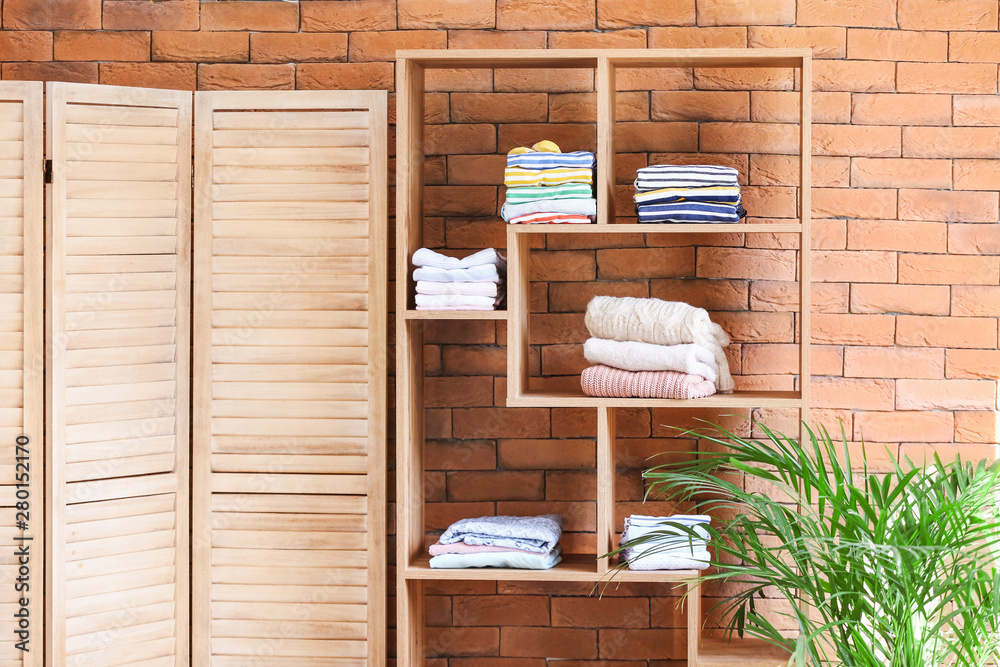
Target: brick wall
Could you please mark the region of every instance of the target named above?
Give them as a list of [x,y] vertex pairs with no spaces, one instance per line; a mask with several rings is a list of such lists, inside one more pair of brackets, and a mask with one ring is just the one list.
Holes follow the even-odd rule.
[[[394,88],[393,54],[397,48],[743,47],[810,46],[815,53],[814,140],[814,419],[835,428],[841,418],[852,439],[887,444],[889,455],[919,457],[932,450],[974,458],[996,455],[995,381],[1000,375],[1000,233],[998,209],[1000,130],[998,3],[994,0],[342,0],[303,0],[299,3],[169,0],[4,0],[0,38],[1,77],[193,89]],[[780,235],[728,235],[696,247],[694,238],[551,240],[533,255],[534,373],[551,384],[572,383],[581,367],[582,308],[592,293],[678,298],[704,305],[733,335],[732,366],[740,386],[779,389],[794,387],[795,247]],[[504,408],[504,326],[490,323],[427,324],[428,523],[439,530],[461,515],[559,510],[568,517],[567,551],[594,551],[594,411]],[[623,585],[595,601],[588,586],[478,583],[429,587],[428,641],[434,667],[539,667],[556,657],[562,667],[668,665],[683,656],[682,618],[667,587]],[[429,79],[426,241],[437,248],[468,249],[505,245],[504,225],[495,218],[506,149],[550,137],[568,150],[595,147],[593,83],[588,73],[502,70],[494,72],[434,72]],[[629,210],[629,183],[636,166],[675,158],[738,165],[750,214],[766,220],[796,217],[795,85],[792,72],[753,70],[623,72],[618,96],[620,212]],[[670,429],[703,417],[743,428],[739,420],[714,414],[627,410],[619,416],[620,513],[632,512],[643,495],[639,471],[653,452],[691,450],[698,442],[670,439]],[[791,429],[796,416],[772,411],[753,415]]]

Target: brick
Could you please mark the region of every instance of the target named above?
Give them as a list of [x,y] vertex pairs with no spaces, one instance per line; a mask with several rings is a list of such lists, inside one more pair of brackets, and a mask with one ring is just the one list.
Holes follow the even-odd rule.
[[848,346],[844,348],[844,364],[843,373],[845,377],[878,378],[910,378],[937,379],[943,377],[945,367],[943,350],[916,348]]
[[895,323],[892,315],[813,313],[811,325],[811,341],[815,344],[858,345],[892,345],[894,341]]
[[998,21],[998,10],[997,3],[987,0],[970,0],[958,3],[947,0],[898,0],[898,19],[900,28],[920,30],[996,30]]
[[933,461],[936,454],[943,462],[951,462],[956,460],[956,456],[960,456],[962,461],[972,462],[985,461],[989,463],[1000,458],[1000,449],[994,441],[989,444],[964,444],[938,443],[931,445],[926,445],[918,443],[901,443],[900,450],[900,457],[910,459],[918,465],[925,465]]
[[589,301],[596,295],[619,296],[627,296],[643,298],[650,296],[648,283],[644,281],[615,280],[580,283],[565,282],[549,283],[549,307],[551,312],[584,312]]
[[594,28],[596,20],[596,3],[592,0],[497,0],[496,15],[496,28],[502,30],[589,30]]
[[483,216],[495,214],[498,207],[497,188],[490,186],[425,186],[425,215],[454,216]]
[[[552,123],[596,123],[596,112],[597,94],[592,93],[561,93],[548,95],[548,121]],[[616,121],[646,121],[650,119],[649,94],[644,92],[621,92],[616,95]],[[634,180],[634,171],[631,167],[628,171]],[[623,165],[616,165],[616,169],[621,170]]]
[[493,88],[493,77],[495,73],[491,70],[432,69],[425,72],[425,91],[430,92],[490,92]]
[[597,0],[597,29],[613,29],[633,27],[687,25],[693,25],[695,21],[695,0]]
[[984,159],[959,159],[954,161],[954,190],[1000,190],[1000,164],[996,160]]
[[315,89],[360,90],[364,89],[381,90],[393,90],[394,70],[392,63],[375,62],[377,63],[305,63],[296,66],[296,88],[301,89]]
[[851,160],[851,183],[852,187],[871,188],[914,188],[947,189],[951,187],[952,173],[952,164],[951,160],[903,158],[872,158],[856,157]]
[[966,284],[980,284],[991,285],[997,283],[999,257],[900,254],[899,259],[899,282],[904,283],[957,285]]
[[694,72],[694,83],[696,88],[704,90],[792,90],[794,86],[794,70],[781,68],[697,68]]
[[1000,104],[997,103],[996,96],[968,95],[954,96],[954,124],[966,126],[994,126],[1000,124]]
[[55,33],[54,46],[54,59],[66,61],[148,61],[150,57],[150,35],[144,32],[114,32],[110,31],[96,32],[74,31],[63,31]]
[[498,471],[472,472],[456,471],[448,474],[448,500],[463,502],[512,500],[542,500],[544,496],[543,471]]
[[887,125],[895,123],[901,125],[950,125],[952,120],[952,111],[951,96],[930,94],[853,94],[852,99],[852,110],[851,119],[853,123],[865,125]]
[[668,124],[660,123],[617,123],[615,137],[615,150],[621,152],[677,152],[696,151],[698,147],[698,124],[691,122],[676,122]]
[[814,62],[813,84],[814,90],[825,91],[841,91],[874,93],[881,92],[893,92],[896,88],[896,62],[889,62],[864,60],[860,61],[846,60],[823,60]]
[[991,32],[954,32],[949,35],[949,60],[963,62],[975,62],[996,63],[996,52],[1000,49],[1000,35],[991,26]]
[[1000,375],[1000,350],[990,350],[956,349],[946,351],[946,377],[953,378],[996,380]]
[[508,625],[515,620],[519,626],[549,626],[549,598],[541,595],[489,595],[487,596],[456,596],[452,599],[454,623],[457,626],[475,626]]
[[116,0],[104,4],[102,26],[104,30],[197,30],[200,24],[199,13],[199,4],[185,0],[171,0],[152,2],[145,0]]
[[811,384],[811,404],[819,408],[837,408],[867,410],[893,410],[893,381],[885,379],[861,378],[813,377]]
[[700,124],[700,148],[702,152],[735,152],[758,153],[797,154],[799,141],[797,125],[787,124],[763,123],[739,123],[712,122]]
[[1000,229],[993,225],[963,224],[948,225],[948,252],[955,254],[993,255],[1000,254]]
[[750,94],[745,91],[654,91],[651,95],[651,109],[652,119],[658,121],[702,120],[733,121],[750,121]]
[[592,469],[596,464],[596,452],[593,440],[532,440],[501,440],[498,444],[498,459],[501,467],[507,469]]
[[478,375],[504,375],[506,371],[506,356],[503,348],[496,347],[447,345],[442,347],[442,372],[448,375],[461,375],[465,374]]
[[899,157],[901,149],[901,135],[899,127],[885,126],[866,126],[813,124],[812,150],[814,154],[825,155],[859,156],[870,157]]
[[[743,344],[742,349],[742,374],[747,375],[776,374],[798,374],[800,368],[799,355],[799,346],[795,344]],[[815,375],[840,375],[843,369],[842,348],[835,346],[814,346],[810,360],[810,372]]]
[[997,88],[997,76],[996,67],[991,64],[965,63],[920,63],[900,62],[898,66],[896,87],[899,92],[965,94],[986,94],[995,93]]
[[484,49],[488,50],[501,49],[542,49],[546,47],[547,33],[540,31],[535,32],[518,30],[512,31],[490,30],[451,30],[448,34],[448,44],[451,49]]
[[479,345],[486,344],[491,345],[497,342],[495,322],[466,322],[428,321],[424,326],[424,341],[429,344],[468,345]]
[[426,377],[424,381],[425,403],[426,407],[487,407],[493,405],[493,383],[492,378],[483,376],[464,376],[460,377]]
[[549,438],[549,413],[547,409],[525,408],[470,408],[453,410],[454,434],[456,438]]
[[[796,91],[751,91],[751,120],[758,122],[797,123],[801,117],[801,94]],[[850,123],[851,103],[851,94],[847,92],[813,92],[812,97],[812,123]]]
[[794,327],[793,314],[786,312],[741,312],[725,311],[712,314],[712,320],[718,323],[726,332],[735,343],[745,342],[776,343],[792,342],[794,335]]
[[495,130],[492,125],[477,124],[429,125],[425,130],[425,152],[429,155],[473,154],[492,153],[497,149]]
[[853,436],[855,440],[878,441],[891,441],[947,442],[951,440],[954,430],[954,418],[952,412],[933,412],[923,411],[905,412],[901,411],[891,412],[879,411],[881,412],[860,412],[855,414]]
[[198,69],[198,90],[275,90],[295,88],[295,65],[291,64],[275,65],[251,64],[199,64]]
[[594,90],[594,75],[592,70],[564,69],[514,69],[496,70],[494,77],[494,91],[499,92],[541,92],[550,93],[573,92],[589,92]]
[[[963,411],[955,413],[955,441],[959,443],[971,443],[992,444],[997,442],[1000,431],[998,427],[996,411],[981,412]],[[993,453],[993,458],[1000,458],[997,453]]]
[[30,31],[5,31],[0,33],[0,61],[6,62],[19,61],[51,61],[53,57],[53,36],[52,32]]
[[698,12],[697,16],[698,24],[706,26],[729,25],[772,25],[791,24],[795,23],[795,0],[763,0],[749,4],[734,0],[698,0],[697,5]]
[[250,36],[250,58],[252,62],[266,63],[305,62],[314,62],[347,61],[348,35],[337,33],[255,33]]
[[355,32],[350,35],[349,57],[352,62],[388,61],[396,61],[396,50],[429,49],[443,49],[447,47],[447,32],[439,30],[410,30],[406,31],[372,32]]
[[615,82],[617,91],[683,90],[690,89],[693,85],[693,75],[691,70],[676,68],[625,68],[618,69]]
[[593,253],[585,251],[546,251],[533,254],[531,265],[531,280],[538,281],[555,281],[569,279],[574,281],[583,280],[594,280],[597,266]]
[[996,192],[956,191],[937,191],[918,189],[899,189],[899,218],[910,220],[934,220],[950,222],[996,222],[998,218],[998,198]]
[[803,26],[816,25],[879,27],[896,27],[896,0],[799,0],[796,23]]
[[[799,157],[795,156],[754,154],[750,156],[750,182],[754,185],[769,185],[794,186],[800,183]],[[845,157],[812,156],[812,183],[814,187],[845,187],[849,185],[849,176],[851,168],[851,158]]]
[[86,83],[98,83],[98,63],[10,63],[4,62],[0,74],[4,80],[53,81],[60,81]]
[[814,251],[812,255],[812,266],[813,280],[821,282],[886,283],[896,283],[896,256],[895,252],[879,251]]
[[851,313],[899,313],[919,315],[948,315],[950,308],[950,299],[949,288],[945,286],[878,284],[854,284],[851,291]]
[[500,650],[500,629],[495,627],[426,627],[424,635],[425,653],[429,656],[464,656],[497,655]]
[[827,188],[814,188],[812,194],[812,212],[815,217],[880,218],[896,218],[896,190]]
[[249,60],[249,35],[241,33],[221,33],[170,31],[157,31],[152,34],[152,59],[156,61],[207,62],[245,62]]
[[625,248],[623,249],[603,249],[597,251],[598,277],[602,279],[625,279],[634,277],[639,266],[643,277],[658,278],[670,278],[693,275],[695,268],[695,248]]
[[934,127],[904,127],[902,134],[903,157],[945,158],[994,158],[996,153],[995,146],[1000,144],[1000,128],[968,127],[939,128]]
[[[489,155],[451,155],[447,156],[448,164],[448,182],[454,185],[462,185],[471,184],[495,186],[503,181],[506,164],[506,154],[491,154]],[[506,245],[506,233],[500,237],[504,239],[501,245]]]
[[652,655],[671,660],[682,660],[687,654],[686,629],[629,629],[601,628],[600,633],[600,658],[607,660],[640,660]]
[[813,58],[845,58],[847,54],[847,30],[842,27],[789,27],[767,26],[748,26],[748,46],[754,48],[812,48]]
[[582,343],[586,336],[582,313],[554,314],[535,314],[530,318],[531,322],[532,343],[541,345],[548,344],[555,344]]
[[397,13],[396,0],[354,0],[350,2],[331,2],[326,0],[316,1],[301,0],[301,30],[306,31],[329,32],[350,32],[363,30],[372,31],[395,30],[397,26]]
[[131,86],[181,90],[195,90],[197,86],[197,65],[193,63],[99,63],[99,80],[101,84],[110,85]]
[[438,0],[434,2],[427,2],[423,0],[397,0],[398,22],[398,29],[453,28],[493,28],[495,24],[495,0]]
[[271,32],[299,30],[299,8],[297,3],[268,3],[263,5],[258,2],[235,0],[229,0],[225,2],[207,3],[201,6],[201,29],[211,31],[264,31]]
[[680,301],[712,311],[738,311],[747,309],[749,297],[749,284],[745,281],[729,280],[673,279],[661,279],[651,281],[649,296],[670,301]]
[[648,42],[650,48],[745,48],[747,44],[747,28],[742,26],[724,27],[699,27],[652,27],[648,29]]
[[3,5],[2,17],[4,30],[43,30],[52,29],[101,30],[102,5],[101,0],[7,0]]
[[548,37],[548,48],[646,48],[646,34],[644,30],[631,29],[597,33],[591,32],[549,32]]
[[597,631],[588,629],[557,628],[504,627],[501,631],[501,653],[506,656],[525,657],[542,657],[568,659],[593,659],[597,657]]
[[953,379],[901,379],[896,382],[896,410],[990,410],[996,407],[997,380]]
[[952,315],[974,317],[1000,317],[1000,288],[992,285],[953,285],[951,289],[951,297]]
[[451,97],[451,117],[453,122],[468,123],[533,122],[545,122],[547,118],[547,96],[542,93],[453,93]]
[[557,597],[552,599],[552,625],[559,627],[598,628],[618,627],[627,628],[644,628],[649,626],[650,614],[650,599],[643,597],[607,597],[575,598]]
[[[800,302],[800,291],[798,282],[768,281],[753,281],[750,287],[750,309],[754,311],[798,311]],[[834,283],[812,283],[811,288],[811,311],[815,313],[822,312],[845,313],[848,309],[848,286]]]
[[847,57],[853,60],[916,61],[948,61],[948,33],[942,32],[859,29],[849,29],[847,33]]
[[427,470],[494,470],[496,466],[496,453],[494,443],[487,441],[463,440],[448,440],[444,441],[426,440],[424,454]]
[[738,278],[756,280],[795,280],[796,251],[778,250],[761,250],[703,247],[698,249],[697,260],[697,276],[704,278]]
[[917,346],[959,348],[995,348],[997,343],[997,323],[995,319],[961,317],[924,316],[899,315],[897,319],[896,344],[907,346]]

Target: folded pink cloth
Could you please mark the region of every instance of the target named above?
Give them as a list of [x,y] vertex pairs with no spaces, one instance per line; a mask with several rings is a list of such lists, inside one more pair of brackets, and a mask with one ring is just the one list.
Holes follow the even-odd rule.
[[649,398],[685,399],[700,398],[712,395],[716,390],[713,383],[700,376],[672,371],[647,371],[633,372],[602,365],[587,367],[581,374],[581,385],[584,393],[590,396],[624,398],[628,397]]
[[444,544],[438,542],[429,546],[428,550],[430,555],[434,556],[446,554],[463,554],[486,553],[514,552],[538,555],[536,552],[532,552],[504,547],[480,545],[470,545],[463,542]]

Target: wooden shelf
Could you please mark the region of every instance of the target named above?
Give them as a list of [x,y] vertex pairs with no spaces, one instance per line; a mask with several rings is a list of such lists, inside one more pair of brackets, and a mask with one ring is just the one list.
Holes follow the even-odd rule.
[[611,407],[710,408],[716,409],[735,408],[799,408],[802,404],[800,392],[776,391],[738,391],[730,394],[717,394],[704,398],[690,399],[605,398],[588,396],[582,393],[558,392],[549,393],[531,392],[515,397],[508,397],[507,402],[508,407],[590,407],[594,408]]
[[507,310],[481,311],[435,311],[413,310],[404,311],[403,319],[408,320],[507,320]]
[[435,569],[429,566],[429,556],[424,556],[411,563],[404,573],[405,579],[460,581],[538,581],[561,582],[591,582],[596,583],[600,581],[619,582],[679,582],[698,575],[698,571],[692,570],[650,571],[635,571],[625,570],[618,573],[599,573],[597,556],[593,554],[564,554],[562,562],[553,568],[545,570],[498,568]]
[[674,234],[705,233],[709,234],[734,233],[802,233],[804,227],[799,223],[769,223],[725,224],[706,223],[706,224],[555,224],[509,225],[510,229],[519,234],[566,234],[647,233]]
[[698,655],[698,667],[785,667],[790,656],[788,652],[758,639],[741,639],[734,637],[732,642],[728,642],[725,638],[712,636],[703,640]]
[[804,60],[812,57],[811,49],[782,48],[770,49],[705,49],[582,49],[442,50],[398,50],[395,58],[429,69],[442,68],[590,68],[597,69],[599,59],[606,59],[611,65],[625,68],[652,67],[801,67]]

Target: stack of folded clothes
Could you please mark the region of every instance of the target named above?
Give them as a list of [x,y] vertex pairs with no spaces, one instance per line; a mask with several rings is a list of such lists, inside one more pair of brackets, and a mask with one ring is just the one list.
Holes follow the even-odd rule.
[[561,561],[561,548],[558,544],[563,530],[563,519],[557,513],[532,517],[492,516],[461,520],[453,524],[440,536],[439,541],[429,547],[430,567],[448,569],[478,567],[499,567],[525,569],[550,569]]
[[747,213],[741,204],[741,191],[738,181],[738,171],[731,167],[712,165],[655,165],[638,169],[635,185],[635,202],[639,223],[738,223]]
[[734,383],[723,348],[731,341],[720,325],[711,321],[708,312],[685,303],[643,298],[596,296],[588,304],[585,323],[591,336],[584,344],[585,358],[593,365],[582,371],[581,382],[584,393],[591,396],[684,399],[707,397],[717,392],[727,393],[733,391]]
[[506,263],[505,258],[492,248],[480,251],[461,259],[444,255],[427,248],[421,248],[412,255],[412,262],[416,268],[412,276],[416,283],[415,301],[417,310],[494,310],[505,300],[505,287]]
[[703,526],[710,522],[710,517],[703,515],[679,515],[668,517],[657,517],[634,514],[624,520],[624,527],[619,546],[644,536],[649,540],[621,551],[621,557],[632,570],[704,570],[710,565],[711,556],[707,549],[709,535]]
[[593,171],[595,164],[595,154],[582,151],[562,153],[557,145],[550,141],[542,141],[529,148],[522,147],[514,148],[508,153],[504,184],[507,188],[506,200],[501,212],[502,218],[512,224],[535,224],[592,223],[596,216],[596,201],[593,195]]

